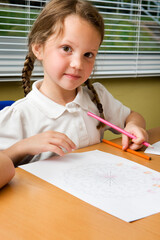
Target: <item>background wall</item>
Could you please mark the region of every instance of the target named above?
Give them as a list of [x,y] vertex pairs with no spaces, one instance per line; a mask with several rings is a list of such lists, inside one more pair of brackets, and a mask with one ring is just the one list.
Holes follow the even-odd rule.
[[[99,80],[112,94],[116,98],[129,107],[133,110],[138,112],[142,114],[146,120],[147,125],[147,129],[148,129],[160,126],[160,77],[151,77],[149,78],[141,78],[119,79],[111,79]],[[23,97],[23,90],[21,87],[21,82],[0,82],[0,100],[16,100]],[[108,131],[107,131],[104,138],[111,139],[119,136],[115,135]]]
[[[100,82],[105,85],[107,89],[111,92],[113,96],[129,107],[134,111],[136,111],[143,115],[146,121],[146,125],[147,129],[148,129],[160,126],[160,77],[150,77],[152,78],[147,78],[141,79],[143,78],[136,79],[138,78],[126,79],[108,79],[101,81]],[[119,137],[115,135],[108,131],[105,135],[106,140],[107,139],[111,139],[117,137]]]

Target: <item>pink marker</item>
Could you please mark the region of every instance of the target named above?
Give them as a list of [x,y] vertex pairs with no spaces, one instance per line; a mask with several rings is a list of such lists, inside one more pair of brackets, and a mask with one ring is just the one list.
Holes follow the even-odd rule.
[[[105,120],[98,116],[90,112],[87,113],[87,114],[92,117],[100,121],[114,129],[123,134],[124,134],[129,137],[133,139],[134,139],[137,137],[124,130]],[[145,142],[142,143],[142,144],[148,147],[152,147],[149,143]]]

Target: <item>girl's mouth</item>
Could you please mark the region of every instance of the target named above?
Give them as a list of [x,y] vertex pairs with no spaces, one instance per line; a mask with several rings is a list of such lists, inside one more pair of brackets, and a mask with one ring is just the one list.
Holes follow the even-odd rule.
[[79,79],[80,77],[81,76],[74,74],[66,73],[63,75],[71,79]]

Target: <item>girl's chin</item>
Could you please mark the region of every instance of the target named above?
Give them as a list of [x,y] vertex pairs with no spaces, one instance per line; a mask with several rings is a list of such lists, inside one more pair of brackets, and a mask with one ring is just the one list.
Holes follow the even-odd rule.
[[62,88],[69,91],[72,91],[78,88],[81,84],[64,84],[60,86],[62,87]]
[[78,86],[76,87],[63,87],[64,90],[69,91],[75,91],[76,90]]

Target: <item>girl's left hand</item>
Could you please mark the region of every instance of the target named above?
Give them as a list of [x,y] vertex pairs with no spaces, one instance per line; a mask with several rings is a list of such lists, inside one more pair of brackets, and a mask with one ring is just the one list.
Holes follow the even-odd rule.
[[132,123],[128,123],[125,128],[124,130],[128,132],[136,137],[135,139],[131,139],[127,136],[123,134],[122,135],[122,142],[123,150],[127,150],[125,149],[129,148],[133,150],[135,150],[139,149],[145,145],[141,144],[145,141],[148,141],[148,135],[145,129],[136,125]]

